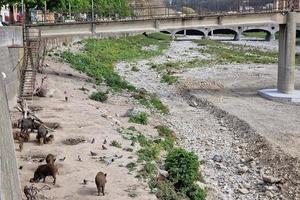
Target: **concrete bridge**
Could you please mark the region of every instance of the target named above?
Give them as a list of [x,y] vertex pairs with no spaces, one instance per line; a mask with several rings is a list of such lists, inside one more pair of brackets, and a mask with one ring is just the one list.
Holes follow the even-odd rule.
[[[167,32],[171,34],[174,39],[177,33],[182,33],[184,34],[189,30],[197,31],[206,38],[215,33],[231,33],[235,35],[235,40],[239,40],[244,32],[259,31],[266,32],[267,34],[266,40],[271,40],[275,39],[275,33],[279,31],[279,25],[286,23],[286,13],[276,12],[272,13],[263,13],[231,15],[225,15],[221,16],[217,15],[209,16],[183,17],[161,18],[150,19],[130,20],[104,21],[92,22],[74,23],[52,24],[32,24],[27,26],[31,28],[37,28],[41,30],[41,34],[50,46],[54,45],[55,46],[65,42],[71,42],[83,39],[89,37],[101,38],[114,37],[138,34],[145,32]],[[300,23],[300,13],[296,13],[296,23]],[[300,32],[300,25],[298,28]]]
[[130,35],[146,32],[167,32],[171,34],[173,38],[181,31],[192,30],[200,31],[205,37],[214,32],[230,31],[235,34],[235,39],[240,39],[243,32],[257,30],[266,32],[269,40],[274,39],[276,31],[279,31],[279,52],[278,75],[278,84],[277,89],[271,90],[263,90],[258,93],[270,99],[278,99],[288,101],[300,101],[300,92],[295,92],[294,88],[295,76],[295,49],[297,24],[300,24],[300,12],[282,11],[278,12],[244,13],[238,13],[218,15],[184,17],[160,18],[156,18],[137,20],[128,20],[106,21],[82,23],[47,24],[27,25],[28,28],[41,29],[41,36],[48,45],[56,45],[65,42],[72,42],[90,37],[99,38],[114,37]]

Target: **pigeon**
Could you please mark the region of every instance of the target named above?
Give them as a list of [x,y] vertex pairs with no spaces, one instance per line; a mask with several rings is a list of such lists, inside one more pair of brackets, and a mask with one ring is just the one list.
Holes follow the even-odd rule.
[[103,143],[104,144],[108,143],[107,142],[106,138]]
[[105,150],[107,150],[107,146],[106,148],[103,144],[102,147],[102,149]]
[[67,158],[65,157],[58,160],[60,161],[61,162],[62,162]]
[[96,156],[97,154],[97,153],[90,151],[91,155],[92,156]]
[[65,101],[68,101],[67,92],[68,91],[64,91],[65,97]]
[[78,156],[78,161],[82,162],[82,160],[79,154]]
[[91,142],[93,145],[95,142],[95,138],[93,138]]
[[22,170],[23,168],[23,166],[21,166],[20,165],[19,170]]
[[84,186],[85,185],[86,185],[88,181],[85,179],[83,181]]
[[142,34],[146,37],[148,37],[148,34],[145,32]]

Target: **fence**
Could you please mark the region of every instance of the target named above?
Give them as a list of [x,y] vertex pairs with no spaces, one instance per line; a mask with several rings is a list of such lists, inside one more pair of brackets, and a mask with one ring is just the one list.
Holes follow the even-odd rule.
[[106,15],[104,16],[100,13],[95,12],[93,9],[79,13],[70,12],[62,13],[52,13],[40,11],[36,11],[36,16],[31,16],[30,23],[65,23],[84,22],[101,21],[124,20],[150,19],[157,18],[189,17],[201,16],[216,15],[238,14],[268,12],[281,12],[299,10],[299,4],[300,0],[212,0],[208,1],[195,1],[192,3],[188,3],[191,1],[183,1],[183,3],[170,4],[166,6],[140,6],[130,7],[127,16],[121,16],[117,14],[113,15]]

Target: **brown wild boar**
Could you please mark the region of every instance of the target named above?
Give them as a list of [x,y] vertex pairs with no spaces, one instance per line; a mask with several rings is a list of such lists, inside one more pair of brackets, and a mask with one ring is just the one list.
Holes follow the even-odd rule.
[[46,163],[49,164],[54,164],[55,160],[56,162],[56,157],[52,154],[48,154],[46,157]]
[[45,143],[48,144],[52,143],[54,140],[54,136],[52,133],[51,135],[47,137]]
[[23,149],[23,146],[24,144],[22,139],[20,139],[19,142],[19,149],[21,153]]
[[48,131],[44,126],[40,126],[38,129],[38,134],[37,132],[36,139],[37,139],[39,144],[41,144],[41,139],[43,139],[43,143],[46,144],[46,140],[48,132]]
[[21,119],[20,122],[20,128],[22,133],[29,133],[29,129],[31,129],[31,133],[33,130],[34,119],[30,118],[25,118],[27,119]]
[[107,181],[106,178],[107,174],[105,174],[102,172],[98,172],[95,178],[95,182],[98,190],[98,196],[100,196],[101,191],[104,197],[105,194],[104,189],[105,189],[105,185]]
[[57,166],[56,166],[52,164],[46,164],[44,165],[40,165],[36,170],[34,173],[34,177],[30,179],[31,184],[32,182],[38,183],[42,178],[44,183],[47,176],[52,176],[54,180],[53,183],[54,186],[56,182],[56,176],[58,173],[58,171]]

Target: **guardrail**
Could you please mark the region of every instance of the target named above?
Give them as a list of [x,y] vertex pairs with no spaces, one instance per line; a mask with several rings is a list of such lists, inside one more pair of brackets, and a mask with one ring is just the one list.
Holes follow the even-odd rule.
[[62,13],[54,13],[38,11],[36,12],[35,16],[31,13],[27,24],[61,23],[91,22],[104,21],[127,20],[150,19],[160,18],[191,17],[217,15],[233,15],[255,13],[275,12],[298,11],[299,9],[299,4],[300,0],[213,0],[207,2],[199,1],[196,3],[176,3],[176,5],[161,6],[131,7],[129,9],[128,16],[121,16],[117,15],[111,16],[103,16],[99,13],[92,11],[77,13],[72,12]]

